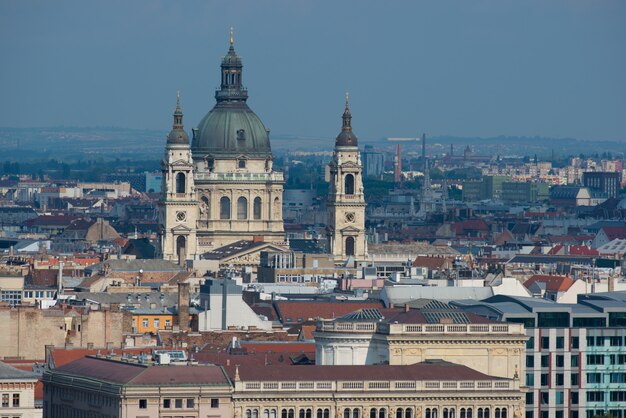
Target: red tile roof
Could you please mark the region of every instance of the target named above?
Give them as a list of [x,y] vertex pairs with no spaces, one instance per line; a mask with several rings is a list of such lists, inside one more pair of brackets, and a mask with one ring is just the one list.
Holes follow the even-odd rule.
[[162,366],[156,365],[150,366],[123,362],[102,358],[86,357],[63,366],[57,367],[55,371],[119,384],[130,385],[199,385],[203,384],[220,385],[229,385],[230,383],[220,367],[212,365],[190,365]]
[[626,226],[609,226],[602,228],[602,229],[609,239],[610,240],[617,239],[615,238],[625,239],[626,237]]
[[[71,349],[55,348],[51,353],[55,368],[57,368],[88,356],[100,353],[104,355],[111,353],[105,349],[83,349],[77,348]],[[147,354],[152,352],[152,348],[137,348],[133,349],[115,350],[113,351],[120,356],[121,352],[136,355],[143,353]]]
[[333,301],[276,301],[275,306],[282,324],[294,324],[306,321],[320,319],[332,319],[363,308],[382,308],[383,304],[379,301],[343,301],[339,302]]
[[[507,380],[500,378],[489,376],[465,366],[443,361],[428,361],[420,363],[409,365],[330,366],[313,365],[292,367],[274,364],[269,366],[262,364],[238,368],[241,381],[312,381],[335,380],[349,381],[368,380],[440,380]],[[225,367],[230,377],[234,380],[236,368],[233,364]]]
[[564,276],[542,275],[534,275],[522,284],[527,288],[536,282],[545,283],[547,291],[556,292],[561,292],[566,291],[573,285],[574,281],[572,278]]

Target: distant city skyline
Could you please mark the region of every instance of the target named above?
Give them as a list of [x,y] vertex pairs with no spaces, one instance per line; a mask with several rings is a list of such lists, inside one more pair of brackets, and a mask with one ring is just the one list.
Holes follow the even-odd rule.
[[359,138],[414,137],[425,131],[428,135],[478,136],[537,136],[626,141],[626,56],[623,52],[626,35],[626,3],[622,1],[524,1],[374,2],[286,1],[248,2],[244,0],[169,2],[164,1],[104,2],[67,0],[58,2],[0,1],[0,92],[0,127],[75,126],[109,126],[169,130],[177,93],[180,89],[187,133],[214,105],[214,90],[219,84],[219,61],[228,49],[229,27],[234,27],[235,48],[244,60],[243,82],[250,94],[249,104],[273,133],[332,138],[339,132],[345,92],[349,90],[354,129]]

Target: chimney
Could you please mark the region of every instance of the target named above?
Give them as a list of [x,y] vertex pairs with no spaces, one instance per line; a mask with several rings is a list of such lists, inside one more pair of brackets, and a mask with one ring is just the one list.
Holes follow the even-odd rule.
[[188,283],[178,283],[178,325],[182,331],[187,331],[189,327],[189,307],[190,291],[190,287]]
[[405,304],[405,312],[409,312],[410,310],[410,306],[407,302],[407,304]]

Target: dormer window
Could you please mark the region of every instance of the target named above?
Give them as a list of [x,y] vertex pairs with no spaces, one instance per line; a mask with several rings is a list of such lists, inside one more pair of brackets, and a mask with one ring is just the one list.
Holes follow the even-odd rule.
[[246,160],[244,159],[239,159],[238,162],[238,168],[241,169],[245,169],[246,167]]
[[237,140],[244,140],[246,139],[245,135],[245,131],[244,129],[240,129],[236,131],[237,135]]

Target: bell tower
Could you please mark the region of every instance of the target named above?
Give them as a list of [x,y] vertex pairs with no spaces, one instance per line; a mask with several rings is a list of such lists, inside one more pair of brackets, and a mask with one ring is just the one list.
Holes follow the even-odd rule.
[[161,162],[163,178],[161,197],[159,203],[160,249],[162,258],[184,265],[185,261],[194,259],[197,252],[196,225],[198,217],[198,203],[196,199],[192,158],[189,142],[189,137],[183,127],[183,115],[180,105],[180,97],[178,94],[172,130],[168,135],[164,158]]
[[330,178],[329,194],[327,201],[327,226],[328,248],[337,263],[343,262],[351,257],[357,261],[365,261],[367,257],[367,247],[365,231],[365,203],[362,178],[362,167],[357,138],[352,130],[351,121],[352,117],[349,107],[348,95],[346,93],[346,100],[345,109],[342,117],[343,121],[342,129],[336,140],[333,157],[329,164]]

